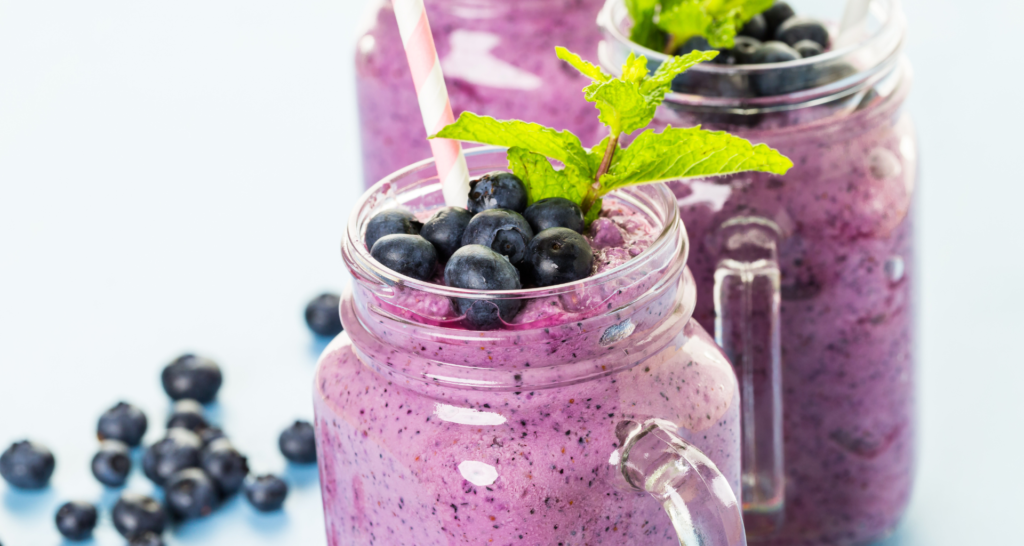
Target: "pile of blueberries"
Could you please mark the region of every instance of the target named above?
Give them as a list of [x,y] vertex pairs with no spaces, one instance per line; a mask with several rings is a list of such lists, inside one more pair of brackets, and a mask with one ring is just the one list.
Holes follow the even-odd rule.
[[[273,475],[249,476],[248,460],[231,443],[220,428],[211,425],[205,417],[203,405],[215,399],[223,381],[220,367],[210,359],[185,354],[164,368],[161,381],[167,394],[175,401],[164,438],[146,448],[142,459],[143,473],[164,491],[164,503],[140,494],[125,491],[113,507],[111,516],[116,529],[134,546],[158,546],[164,544],[161,536],[169,519],[185,520],[209,516],[221,502],[243,489],[252,507],[265,512],[280,509],[288,493],[287,483]],[[147,416],[135,406],[122,402],[102,414],[96,427],[101,446],[91,462],[92,473],[98,481],[109,487],[121,487],[126,483],[132,468],[130,449],[139,446],[148,428]],[[55,458],[49,449],[39,443],[23,441],[15,443],[0,455],[0,475],[12,486],[23,489],[40,489],[46,487],[55,468]],[[97,507],[90,502],[72,501],[61,506],[56,516],[56,526],[62,535],[71,540],[84,540],[90,537],[98,519]],[[316,463],[314,429],[310,423],[298,421],[279,436],[279,448],[286,458],[295,463]]]
[[[519,178],[508,172],[493,172],[471,182],[468,208],[445,207],[421,224],[412,213],[399,209],[384,210],[371,218],[366,227],[365,242],[374,259],[392,271],[422,281],[433,281],[441,275],[446,286],[477,291],[505,291],[531,287],[549,287],[573,282],[591,275],[594,259],[592,248],[583,234],[586,227],[584,215],[579,205],[565,198],[542,199],[529,206],[526,187]],[[479,330],[494,329],[513,319],[521,308],[521,301],[510,299],[479,300],[460,298],[454,301],[467,326]]]
[[[754,16],[740,31],[733,48],[722,52],[713,62],[720,64],[758,64],[787,62],[822,54],[829,45],[829,33],[824,24],[814,19],[797,16],[792,8],[785,2],[780,1],[761,14]],[[697,36],[684,43],[676,54],[683,55],[696,50],[706,51],[713,49],[703,36]]]

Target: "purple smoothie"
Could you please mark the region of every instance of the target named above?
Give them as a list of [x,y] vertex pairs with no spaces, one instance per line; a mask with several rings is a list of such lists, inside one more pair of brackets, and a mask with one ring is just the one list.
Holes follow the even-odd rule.
[[[871,47],[888,52],[886,57],[860,67],[861,73],[823,89],[807,89],[789,96],[727,99],[718,96],[672,95],[659,112],[655,125],[725,130],[756,142],[763,142],[791,158],[796,166],[784,177],[749,174],[672,185],[694,246],[689,264],[697,281],[698,299],[694,317],[707,329],[716,328],[715,275],[722,254],[719,231],[727,221],[741,217],[766,219],[777,231],[778,262],[781,273],[781,357],[785,498],[783,524],[776,534],[749,537],[752,543],[783,546],[867,544],[888,534],[898,523],[910,495],[914,463],[914,425],[912,200],[916,177],[916,142],[912,121],[902,106],[910,84],[909,68],[901,56],[902,16],[892,11],[894,30],[885,25]],[[713,67],[700,74],[708,86],[725,82],[732,86],[755,73]],[[838,53],[821,59],[831,70],[853,61]],[[791,72],[823,69],[806,63]],[[890,31],[896,34],[891,44],[884,41]]]
[[[621,445],[621,422],[663,418],[686,440],[704,452],[724,474],[724,487],[739,491],[739,409],[737,385],[731,366],[702,327],[691,318],[695,295],[693,280],[685,266],[687,242],[682,226],[676,221],[674,196],[659,185],[631,191],[662,201],[658,218],[641,212],[635,201],[608,199],[602,217],[589,234],[598,256],[594,276],[571,287],[542,291],[530,299],[510,326],[482,333],[459,328],[446,295],[425,285],[383,283],[347,241],[343,253],[355,280],[352,291],[343,298],[341,312],[346,332],[329,346],[320,361],[314,391],[319,463],[329,545],[416,545],[493,544],[497,545],[680,544],[662,505],[647,494],[617,487],[611,457]],[[425,213],[438,205],[403,203],[405,207]],[[385,197],[376,205],[395,205]]]
[[[581,100],[581,90],[590,82],[555,56],[555,46],[564,46],[586,58],[595,58],[600,34],[595,22],[604,0],[424,0],[455,113],[469,111],[502,119],[524,119],[558,129],[569,129],[586,142],[599,142],[599,123],[593,106]],[[358,42],[356,59],[364,180],[367,187],[399,169],[432,156],[424,132],[415,91],[391,3],[383,0],[371,16],[372,23]]]

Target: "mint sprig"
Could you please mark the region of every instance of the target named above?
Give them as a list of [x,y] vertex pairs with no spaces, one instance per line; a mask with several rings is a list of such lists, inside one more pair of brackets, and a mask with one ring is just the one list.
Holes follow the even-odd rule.
[[727,49],[735,46],[735,37],[744,24],[773,5],[774,0],[626,0],[626,6],[633,23],[630,39],[647,48],[671,53],[688,40],[696,36],[704,36],[713,48]]
[[584,90],[585,99],[595,104],[601,122],[609,128],[609,136],[588,151],[572,133],[521,121],[503,121],[466,112],[457,121],[430,138],[443,138],[508,147],[509,169],[524,181],[531,202],[550,197],[564,197],[580,204],[589,222],[599,214],[603,197],[612,191],[629,186],[671,180],[723,175],[746,171],[755,171],[785,174],[794,164],[785,156],[763,144],[753,145],[747,140],[722,132],[705,131],[699,127],[684,129],[668,127],[663,132],[643,131],[627,149],[619,145],[621,138],[650,124],[676,76],[698,63],[715,58],[717,52],[696,52],[666,60],[652,76],[645,57],[631,54],[623,67],[622,76],[614,77],[564,48],[557,48],[557,55],[593,81]]

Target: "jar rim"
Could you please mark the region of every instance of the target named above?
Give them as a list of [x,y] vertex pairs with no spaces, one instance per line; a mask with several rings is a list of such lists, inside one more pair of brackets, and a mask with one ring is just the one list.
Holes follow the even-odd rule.
[[[440,184],[436,171],[434,159],[428,158],[395,172],[374,185],[361,196],[349,218],[342,247],[343,258],[351,272],[361,279],[373,279],[392,286],[401,284],[405,288],[450,298],[470,298],[478,300],[520,300],[546,298],[574,293],[608,284],[640,271],[659,255],[669,250],[669,245],[678,245],[677,253],[681,259],[680,268],[685,267],[689,250],[689,240],[680,216],[675,196],[665,184],[652,184],[617,190],[612,195],[645,212],[649,218],[660,214],[661,231],[649,247],[637,256],[618,266],[572,283],[549,287],[501,291],[479,291],[456,288],[415,279],[387,269],[373,258],[363,242],[365,225],[373,212],[401,205],[395,193],[396,182],[416,177],[414,181],[403,186],[399,193],[414,198],[435,194],[440,195]],[[468,162],[500,156],[503,162],[471,170],[487,172],[507,167],[506,154],[507,148],[486,146],[465,150]]]
[[[906,21],[899,0],[870,0],[869,18],[876,20],[877,28],[863,39],[826,52],[817,56],[788,62],[753,65],[720,65],[701,62],[686,73],[709,79],[759,78],[776,71],[787,70],[793,71],[834,68],[842,64],[851,67],[855,70],[847,76],[815,86],[777,95],[755,96],[729,96],[673,91],[666,96],[666,104],[727,109],[746,114],[795,109],[824,103],[861,91],[895,68],[904,48],[906,36]],[[618,73],[626,56],[631,52],[647,57],[652,71],[671,57],[667,54],[647,48],[631,41],[625,31],[624,23],[629,22],[624,0],[608,0],[597,19],[605,38],[599,46],[599,60],[605,69]]]

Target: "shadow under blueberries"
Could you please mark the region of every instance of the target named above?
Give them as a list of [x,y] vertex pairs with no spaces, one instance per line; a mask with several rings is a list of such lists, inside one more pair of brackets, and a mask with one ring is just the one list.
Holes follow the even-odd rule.
[[288,463],[283,478],[288,484],[290,488],[300,489],[304,489],[311,486],[319,487],[319,469],[317,463],[305,464]]
[[10,487],[4,492],[3,500],[3,504],[8,513],[25,515],[42,510],[47,510],[52,507],[55,499],[55,495],[52,487],[49,486],[40,490],[20,490]]

